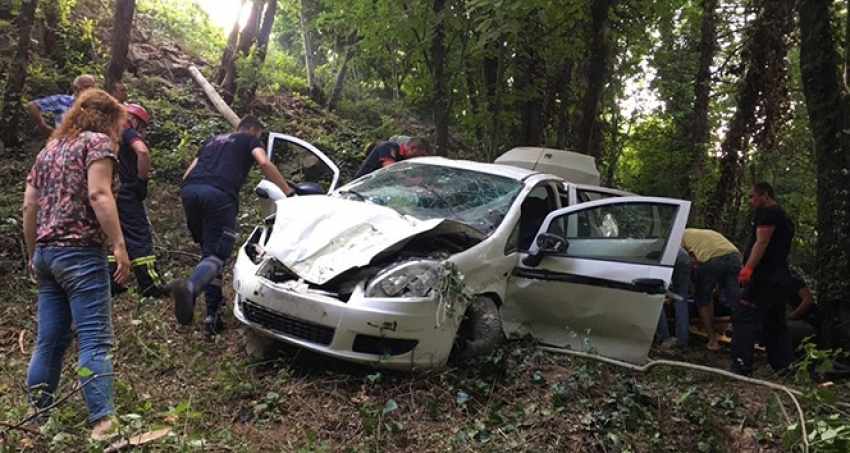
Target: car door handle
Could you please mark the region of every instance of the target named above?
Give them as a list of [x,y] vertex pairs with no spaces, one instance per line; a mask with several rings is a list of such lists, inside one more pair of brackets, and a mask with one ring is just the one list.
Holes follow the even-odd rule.
[[639,291],[649,294],[664,294],[666,291],[665,286],[666,286],[664,281],[660,279],[648,278],[640,278],[632,281],[632,284],[636,286]]

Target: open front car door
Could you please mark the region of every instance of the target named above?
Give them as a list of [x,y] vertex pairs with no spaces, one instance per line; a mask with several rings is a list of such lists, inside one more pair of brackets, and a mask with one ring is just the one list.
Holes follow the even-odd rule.
[[[295,190],[300,195],[308,194],[329,193],[335,189],[339,181],[340,171],[336,164],[316,147],[307,142],[295,137],[278,133],[270,133],[266,149],[268,157],[277,167],[286,180]],[[259,198],[262,214],[267,217],[275,212],[275,202],[285,197],[282,191],[270,181],[264,179],[255,187],[255,192]]]
[[530,334],[543,343],[559,347],[566,347],[635,363],[643,363],[650,348],[689,212],[690,201],[647,197],[618,197],[589,202],[551,212],[544,221],[529,251],[519,254],[519,262],[508,282],[508,293],[502,311],[503,324],[507,334],[521,335]]

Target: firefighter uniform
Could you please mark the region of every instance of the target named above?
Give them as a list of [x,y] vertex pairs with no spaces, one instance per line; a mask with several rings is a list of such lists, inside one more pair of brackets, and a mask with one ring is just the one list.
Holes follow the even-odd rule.
[[[117,206],[121,228],[137,282],[139,295],[156,297],[163,295],[163,282],[156,268],[156,260],[153,250],[151,229],[144,202],[147,196],[147,180],[138,177],[138,161],[136,152],[132,147],[134,143],[143,140],[136,131],[129,125],[122,130],[122,138],[118,157],[119,163],[119,176],[121,187],[117,197]],[[128,105],[126,110],[147,124],[148,120],[146,112],[138,106]],[[125,288],[118,287],[113,281],[113,293],[123,292]],[[110,266],[115,266],[110,258]]]

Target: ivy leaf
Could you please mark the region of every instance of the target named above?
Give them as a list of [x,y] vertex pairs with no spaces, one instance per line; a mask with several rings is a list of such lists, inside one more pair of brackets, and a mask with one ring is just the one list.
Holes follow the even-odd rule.
[[386,403],[382,409],[382,415],[386,415],[398,409],[398,405],[396,401],[393,399],[389,399]]

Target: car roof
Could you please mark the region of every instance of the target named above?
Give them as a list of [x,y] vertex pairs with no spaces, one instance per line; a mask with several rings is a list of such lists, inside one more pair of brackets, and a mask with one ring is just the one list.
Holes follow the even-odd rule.
[[420,157],[406,160],[406,162],[443,166],[471,170],[479,172],[492,174],[519,180],[525,180],[531,176],[538,175],[546,176],[546,179],[555,179],[559,180],[563,179],[553,175],[544,175],[539,172],[525,169],[509,165],[487,163],[465,160],[458,160],[441,157]]

